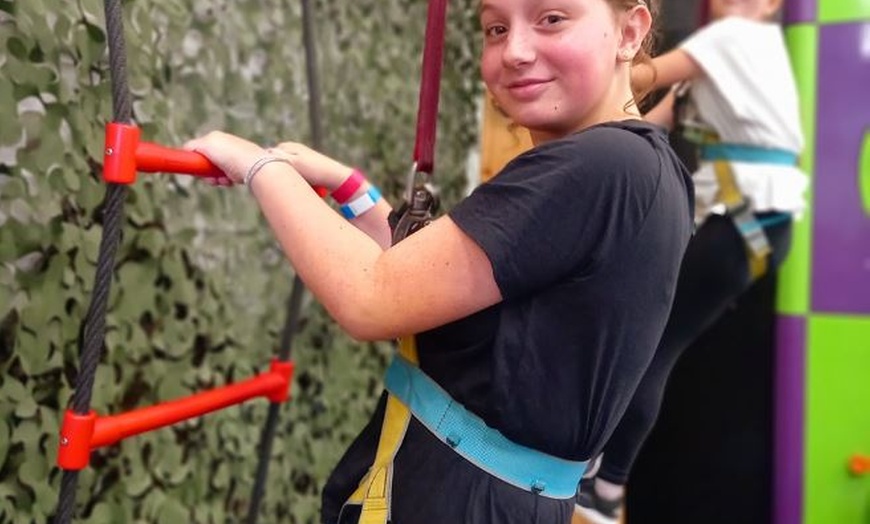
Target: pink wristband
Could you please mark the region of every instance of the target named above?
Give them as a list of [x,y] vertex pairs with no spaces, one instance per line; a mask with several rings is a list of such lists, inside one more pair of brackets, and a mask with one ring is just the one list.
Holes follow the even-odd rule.
[[339,187],[332,191],[331,195],[336,202],[340,204],[343,204],[347,202],[366,180],[361,171],[354,168],[351,174]]

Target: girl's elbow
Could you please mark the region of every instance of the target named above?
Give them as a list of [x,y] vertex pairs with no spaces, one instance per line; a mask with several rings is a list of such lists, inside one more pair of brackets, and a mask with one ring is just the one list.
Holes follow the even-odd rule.
[[389,338],[381,334],[380,330],[374,328],[370,325],[360,323],[340,322],[338,323],[346,333],[354,340],[360,342],[370,342],[383,340]]
[[386,340],[397,336],[390,327],[380,320],[384,318],[383,312],[369,311],[363,308],[343,308],[332,313],[333,318],[348,335],[355,340],[362,342]]

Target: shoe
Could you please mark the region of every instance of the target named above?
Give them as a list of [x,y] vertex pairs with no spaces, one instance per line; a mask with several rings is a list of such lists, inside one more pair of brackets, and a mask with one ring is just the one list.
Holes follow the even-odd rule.
[[612,501],[601,498],[594,489],[595,478],[582,478],[575,499],[575,515],[579,515],[587,524],[618,524],[620,509],[623,502],[622,498]]

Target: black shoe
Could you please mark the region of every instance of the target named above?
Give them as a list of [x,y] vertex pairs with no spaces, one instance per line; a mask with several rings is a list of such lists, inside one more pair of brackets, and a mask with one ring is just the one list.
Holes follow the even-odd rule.
[[590,524],[617,524],[618,522],[620,509],[623,502],[622,498],[615,500],[607,500],[600,497],[594,489],[595,477],[590,478],[583,478],[580,483],[575,499],[575,513],[581,516]]

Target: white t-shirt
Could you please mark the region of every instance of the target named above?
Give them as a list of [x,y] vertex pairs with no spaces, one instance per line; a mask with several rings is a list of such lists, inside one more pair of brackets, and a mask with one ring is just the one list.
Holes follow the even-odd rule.
[[[779,25],[730,16],[714,22],[696,32],[679,46],[704,69],[705,75],[692,83],[691,96],[701,121],[717,133],[722,142],[780,149],[800,154],[804,146],[799,115],[799,105],[795,81],[781,30]],[[732,162],[732,168],[741,191],[750,198],[755,211],[784,211],[800,214],[805,207],[804,193],[808,184],[807,176],[795,166]],[[724,212],[724,206],[717,202],[718,185],[711,162],[703,162],[693,177],[696,188],[696,218],[700,221],[711,212]]]

